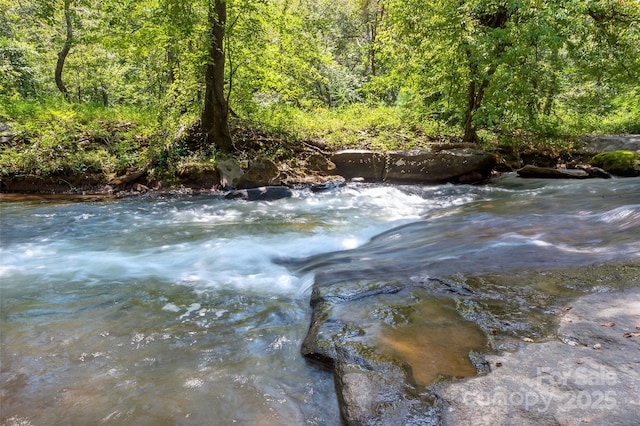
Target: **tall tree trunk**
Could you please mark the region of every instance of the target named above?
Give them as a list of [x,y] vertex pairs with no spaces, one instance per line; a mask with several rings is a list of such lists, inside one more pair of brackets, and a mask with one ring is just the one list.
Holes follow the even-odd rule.
[[[487,79],[484,79],[479,85],[475,81],[471,81],[468,86],[467,97],[467,105],[465,113],[465,121],[463,142],[478,143],[480,142],[476,127],[473,121],[475,114],[480,108],[486,90],[491,82]],[[490,75],[494,74],[490,71]]]
[[209,142],[213,142],[221,151],[230,152],[234,150],[228,122],[229,110],[228,102],[224,92],[225,66],[224,38],[227,15],[226,0],[214,0],[213,6],[209,3],[208,22],[210,30],[210,48],[208,61],[205,70],[205,93],[204,104],[201,116],[201,127]]
[[71,0],[64,0],[64,12],[66,27],[66,36],[64,44],[61,50],[58,54],[58,58],[55,71],[55,83],[61,93],[69,100],[70,97],[68,90],[64,83],[62,76],[65,62],[72,46],[73,38],[72,19],[71,21],[70,4]]

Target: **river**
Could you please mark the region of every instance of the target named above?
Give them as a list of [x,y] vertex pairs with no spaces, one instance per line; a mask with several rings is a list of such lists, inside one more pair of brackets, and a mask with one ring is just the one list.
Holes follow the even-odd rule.
[[91,198],[19,198],[3,195],[0,211],[1,229],[0,263],[1,319],[0,423],[4,425],[103,424],[265,424],[341,424],[331,372],[305,360],[299,352],[310,322],[309,298],[316,271],[329,271],[345,280],[365,277],[421,279],[459,274],[470,276],[514,269],[534,271],[620,261],[640,261],[640,178],[572,181],[526,180],[507,174],[488,185],[389,186],[353,183],[325,194],[297,190],[292,198],[269,202],[244,202],[211,195],[188,196],[154,195],[123,199]]

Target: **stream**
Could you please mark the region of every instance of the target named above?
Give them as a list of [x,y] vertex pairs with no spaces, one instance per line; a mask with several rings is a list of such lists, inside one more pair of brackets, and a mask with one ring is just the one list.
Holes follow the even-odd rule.
[[[107,424],[146,425],[183,424],[340,425],[341,421],[331,372],[303,358],[299,351],[311,319],[310,297],[315,276],[322,271],[325,282],[367,279],[436,282],[445,276],[481,292],[483,282],[511,271],[522,271],[528,283],[543,271],[585,267],[603,262],[640,262],[640,178],[601,180],[536,180],[504,175],[489,185],[396,186],[353,183],[329,192],[295,191],[292,198],[268,202],[245,202],[214,195],[153,195],[123,199],[2,196],[0,208],[0,336],[1,340],[0,425]],[[422,308],[424,316],[449,324],[459,321],[459,313],[436,299]],[[434,335],[424,345],[439,345],[445,353],[453,328]],[[425,373],[422,381],[427,382],[435,375]],[[482,342],[482,336],[464,337]]]

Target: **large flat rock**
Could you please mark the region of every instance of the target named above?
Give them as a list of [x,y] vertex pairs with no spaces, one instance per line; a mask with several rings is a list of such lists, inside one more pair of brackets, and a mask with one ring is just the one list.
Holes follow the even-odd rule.
[[586,150],[593,153],[610,152],[620,150],[628,150],[640,152],[640,135],[604,135],[602,136],[592,136],[583,138],[584,146]]
[[586,424],[629,425],[638,424],[640,415],[640,289],[634,288],[618,293],[602,293],[585,296],[566,307],[559,326],[558,339],[542,343],[531,343],[517,352],[486,356],[492,369],[488,375],[442,386],[437,393],[443,404],[442,421],[448,425],[472,424],[477,425],[533,425],[550,424],[571,425]]

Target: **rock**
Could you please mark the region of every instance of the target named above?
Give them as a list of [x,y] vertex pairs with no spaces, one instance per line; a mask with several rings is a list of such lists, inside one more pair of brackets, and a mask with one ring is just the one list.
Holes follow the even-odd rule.
[[[502,365],[485,376],[439,386],[435,391],[443,406],[442,419],[445,425],[469,424],[480,425],[514,424],[523,425],[548,424],[613,424],[626,425],[637,424],[640,408],[638,393],[640,386],[640,339],[625,338],[624,333],[637,327],[640,322],[640,289],[634,288],[617,294],[601,293],[587,295],[571,303],[572,309],[565,311],[560,321],[559,340],[528,344],[518,352],[487,356],[490,366]],[[603,327],[603,323],[616,325]]]
[[133,182],[137,179],[141,177],[147,171],[144,169],[140,170],[134,168],[128,169],[125,175],[119,176],[112,179],[109,183],[115,185],[120,185]]
[[608,179],[612,178],[612,175],[601,168],[592,166],[590,165],[584,165],[580,164],[582,165],[577,165],[576,168],[586,171],[591,177],[598,178]]
[[474,177],[481,179],[490,175],[492,169],[496,162],[495,155],[467,148],[458,148],[450,150],[443,150],[436,152],[422,150],[412,151],[396,151],[388,153],[388,166],[384,175],[384,181],[400,183],[429,183],[458,181],[462,177],[467,183],[472,181]]
[[347,178],[354,178],[359,177],[369,181],[385,181],[397,183],[421,183],[460,182],[471,183],[487,177],[496,163],[495,155],[468,148],[455,148],[448,150],[441,150],[437,152],[423,150],[407,151],[393,151],[386,154],[378,152],[362,150],[351,150],[341,151],[333,155],[332,160],[336,165],[337,173]]
[[347,425],[396,425],[401,426],[414,424],[427,425],[425,414],[428,410],[425,403],[410,383],[410,369],[405,365],[400,364],[395,360],[386,358],[381,356],[373,357],[361,354],[370,352],[372,349],[364,346],[347,344],[338,348],[337,359],[333,367],[340,408],[342,417]]
[[0,123],[0,144],[5,144],[10,142],[14,139],[15,135],[11,128],[8,124],[4,123]]
[[627,150],[618,150],[620,151],[615,151],[598,154],[590,162],[591,166],[598,167],[604,169],[605,171],[615,175],[629,177],[640,176],[640,152],[636,152]]
[[302,352],[304,356],[321,362],[333,369],[342,417],[348,425],[378,424],[383,425],[425,424],[425,414],[431,405],[415,389],[410,366],[401,360],[378,350],[374,338],[366,333],[366,323],[348,315],[353,303],[364,302],[366,312],[373,297],[395,294],[403,289],[403,284],[363,280],[363,281],[325,285],[316,283],[311,298],[311,303],[314,309],[310,330],[303,343]]
[[187,162],[179,166],[176,175],[178,177],[181,184],[193,188],[205,188],[210,189],[220,185],[220,178],[216,169],[216,167],[209,163]]
[[231,191],[224,197],[227,199],[238,199],[248,201],[271,201],[291,197],[293,192],[287,187],[281,186],[266,186],[268,187],[251,188]]
[[526,165],[517,171],[519,176],[525,178],[536,178],[559,179],[584,179],[592,177],[587,171],[579,169],[564,169],[541,167],[530,165]]
[[324,175],[331,175],[336,173],[336,165],[330,160],[324,156],[319,154],[312,154],[307,160],[307,167],[311,172],[315,172]]
[[344,150],[336,153],[331,157],[331,161],[336,165],[336,173],[348,179],[360,177],[367,181],[378,182],[383,180],[385,165],[385,156],[379,152],[364,150]]
[[592,153],[599,153],[616,151],[621,150],[626,150],[638,152],[640,153],[640,135],[606,135],[602,136],[598,136],[586,137],[582,139],[584,145],[584,149]]
[[258,187],[273,185],[277,184],[280,173],[276,164],[271,160],[264,158],[261,158],[250,161],[248,170],[242,175],[238,179],[235,187],[239,189],[257,188]]
[[241,167],[238,162],[234,159],[229,159],[217,163],[216,168],[220,176],[220,182],[222,187],[226,189],[235,189],[237,185],[240,178],[244,173]]
[[344,178],[336,178],[331,180],[323,182],[318,183],[311,185],[310,190],[313,192],[322,192],[332,190],[345,185],[346,182]]

